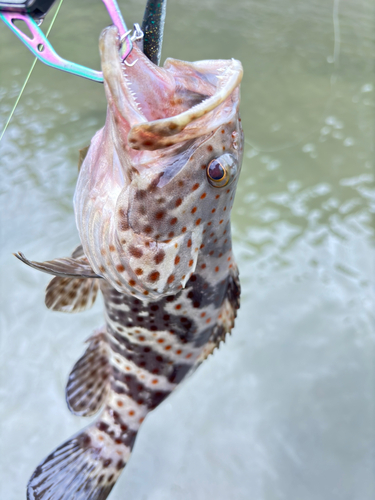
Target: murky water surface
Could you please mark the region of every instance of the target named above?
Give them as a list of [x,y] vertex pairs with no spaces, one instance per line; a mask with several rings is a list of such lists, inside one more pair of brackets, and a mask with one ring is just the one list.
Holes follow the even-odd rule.
[[[137,439],[132,458],[110,499],[171,500],[373,500],[375,496],[375,400],[374,297],[370,291],[374,281],[373,237],[374,189],[374,3],[370,0],[188,0],[169,0],[163,55],[188,60],[235,57],[244,63],[241,107],[247,142],[242,175],[233,213],[234,243],[243,285],[242,305],[234,333],[216,353],[147,419]],[[9,500],[23,499],[28,478],[41,458],[87,423],[69,413],[64,400],[64,386],[71,367],[84,350],[83,341],[103,322],[100,302],[93,310],[73,316],[50,312],[44,307],[44,288],[50,278],[28,268],[13,258],[12,252],[21,250],[36,261],[67,255],[78,242],[72,211],[72,197],[77,176],[77,152],[104,123],[106,105],[102,86],[48,68],[38,64],[1,146],[2,414],[0,497]],[[66,0],[50,37],[58,53],[99,69],[97,38],[109,19],[100,0]],[[34,57],[2,24],[0,28],[0,124],[5,122]],[[128,24],[142,19],[143,1],[119,1]]]

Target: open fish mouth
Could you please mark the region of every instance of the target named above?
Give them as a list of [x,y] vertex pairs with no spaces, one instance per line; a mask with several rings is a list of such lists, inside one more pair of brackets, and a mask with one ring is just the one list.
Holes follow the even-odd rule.
[[243,74],[241,62],[235,60],[210,60],[191,63],[168,58],[163,67],[155,66],[136,45],[126,60],[127,64],[123,63],[119,56],[119,39],[117,29],[113,26],[104,30],[100,39],[100,49],[105,87],[108,101],[117,128],[127,146],[134,150],[155,150],[210,133],[237,113],[239,85]]

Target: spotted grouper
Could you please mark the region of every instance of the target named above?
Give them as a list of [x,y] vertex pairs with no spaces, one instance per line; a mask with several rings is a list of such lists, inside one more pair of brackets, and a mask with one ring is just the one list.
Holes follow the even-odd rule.
[[38,263],[18,254],[19,258],[32,267],[54,275],[46,290],[46,304],[51,310],[75,312],[90,308],[99,290],[103,293],[105,308],[105,324],[90,337],[87,350],[73,368],[67,383],[66,394],[69,409],[78,416],[90,416],[101,411],[96,421],[53,451],[36,469],[28,485],[28,500],[97,500],[106,498],[129,459],[139,429],[146,415],[163,401],[183,379],[207,357],[232,329],[239,304],[240,289],[237,270],[232,251],[230,217],[242,160],[243,136],[239,115],[239,86],[242,76],[242,65],[236,60],[210,60],[191,63],[168,58],[162,68],[153,64],[136,45],[125,63],[120,60],[118,35],[115,26],[103,31],[100,40],[100,49],[108,108],[105,126],[93,138],[80,169],[74,200],[75,213],[81,244],[70,257]]

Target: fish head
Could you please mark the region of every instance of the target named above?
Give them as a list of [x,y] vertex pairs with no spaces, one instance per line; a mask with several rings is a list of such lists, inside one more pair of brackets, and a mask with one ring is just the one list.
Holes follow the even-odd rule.
[[[239,86],[242,76],[241,62],[234,60],[224,60],[189,62],[167,59],[163,67],[155,66],[135,45],[125,65],[119,57],[119,38],[115,27],[109,27],[101,34],[100,47],[105,90],[108,103],[107,119],[103,134],[92,144],[82,169],[97,178],[110,177],[112,184],[98,182],[97,186],[104,186],[114,207],[109,229],[98,243],[103,247],[93,252],[89,249],[98,239],[83,235],[82,242],[86,253],[96,272],[103,275],[118,290],[136,295],[155,295],[174,293],[185,286],[201,259],[216,251],[220,245],[230,249],[230,215],[242,161],[243,135],[239,113]],[[105,170],[99,153],[106,155],[111,147],[113,155]],[[101,214],[107,213],[106,207],[101,207]],[[90,170],[93,163],[98,166]],[[77,222],[80,230],[79,216]]]

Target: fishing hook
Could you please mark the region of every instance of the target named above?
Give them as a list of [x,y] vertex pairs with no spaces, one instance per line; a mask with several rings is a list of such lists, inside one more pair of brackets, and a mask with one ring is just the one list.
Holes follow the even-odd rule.
[[[130,38],[133,43],[136,42],[143,40],[144,35],[138,23],[135,23],[133,26],[134,33],[133,34]],[[128,30],[120,39],[120,43],[122,44],[124,40],[132,31],[133,30]],[[131,67],[132,67],[137,63],[138,59],[137,59],[132,63],[128,63],[125,58],[124,62],[126,66]]]

